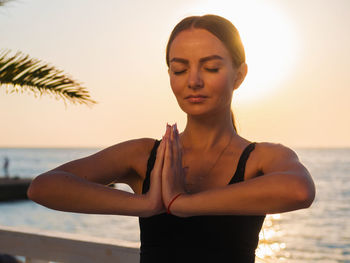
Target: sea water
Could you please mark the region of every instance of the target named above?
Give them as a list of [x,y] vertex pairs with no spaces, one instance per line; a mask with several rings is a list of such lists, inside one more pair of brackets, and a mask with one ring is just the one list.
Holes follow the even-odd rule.
[[[259,246],[256,252],[257,256],[263,262],[309,262],[328,263],[335,262],[339,263],[350,262],[350,148],[342,149],[294,149],[302,162],[309,170],[315,182],[317,192],[315,200],[310,208],[281,214],[268,215],[261,232]],[[134,217],[107,215],[92,215],[54,211],[39,205],[31,201],[0,202],[0,226],[23,226],[45,230],[84,234],[92,236],[113,238],[139,244],[139,236],[138,219]],[[77,148],[73,149],[29,148],[0,148],[0,165],[6,155],[10,160],[9,171],[11,176],[26,177],[34,177],[41,173],[56,167],[62,163],[92,154],[100,150]],[[130,191],[126,185],[118,185],[119,188]],[[0,177],[4,172],[0,170]]]

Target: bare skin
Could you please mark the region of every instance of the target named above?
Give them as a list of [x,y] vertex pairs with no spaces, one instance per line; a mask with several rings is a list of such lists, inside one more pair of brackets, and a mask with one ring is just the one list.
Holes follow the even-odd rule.
[[[28,190],[28,197],[41,204],[54,209],[86,213],[116,214],[147,217],[165,212],[170,202],[177,194],[182,193],[171,206],[171,213],[183,217],[198,215],[259,215],[284,212],[309,207],[313,201],[315,194],[314,184],[309,173],[292,150],[280,144],[266,143],[257,143],[246,164],[245,181],[234,185],[227,185],[234,173],[241,153],[250,142],[237,134],[232,123],[230,110],[233,92],[241,85],[247,73],[247,66],[244,62],[239,68],[234,67],[228,52],[220,40],[205,30],[199,29],[182,31],[172,43],[169,55],[170,61],[169,74],[172,90],[181,108],[187,115],[187,126],[180,135],[176,127],[168,125],[157,153],[156,162],[151,174],[150,191],[142,195],[142,184],[145,178],[147,161],[155,140],[146,138],[128,141],[110,147],[96,154],[63,165],[36,177]],[[135,193],[129,193],[104,186],[112,182],[127,183]]]
[[[245,181],[237,184],[227,185],[232,175],[232,170],[225,176],[219,176],[225,180],[221,181],[210,179],[206,181],[208,184],[197,184],[198,188],[193,191],[187,191],[186,186],[186,174],[183,170],[181,164],[181,155],[179,146],[180,136],[176,133],[166,137],[167,142],[162,176],[163,188],[162,192],[164,201],[167,206],[173,198],[179,193],[184,193],[171,205],[171,210],[172,214],[183,217],[199,215],[261,215],[273,213],[279,213],[309,207],[313,201],[314,195],[314,184],[307,170],[300,162],[296,154],[288,148],[280,144],[263,143],[259,143],[251,154],[246,164]],[[208,183],[212,180],[213,184]],[[256,176],[264,175],[260,177]]]
[[[144,139],[132,140],[115,145],[88,157],[80,159],[67,163],[36,177],[31,184],[28,190],[28,197],[34,201],[53,209],[73,212],[107,214],[115,214],[135,216],[151,216],[165,210],[161,199],[160,170],[158,162],[152,174],[150,191],[146,195],[141,195],[142,183],[144,176],[149,153],[154,143],[154,139]],[[134,190],[135,194],[107,187],[107,185],[113,182],[126,183]]]

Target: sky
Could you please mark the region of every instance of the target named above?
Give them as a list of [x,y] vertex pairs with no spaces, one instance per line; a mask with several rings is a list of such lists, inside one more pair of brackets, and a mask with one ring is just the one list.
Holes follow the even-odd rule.
[[179,108],[170,87],[165,60],[165,47],[172,28],[183,18],[190,15],[216,14],[228,18],[238,29],[245,47],[248,67],[247,78],[233,96],[232,106],[240,135],[251,141],[281,143],[289,147],[350,147],[350,33],[350,0],[217,0],[213,1],[195,0],[138,0],[130,1],[50,0],[19,0],[10,2],[0,9],[0,50],[9,49],[13,54],[19,51],[41,60],[62,70],[89,90],[91,97],[99,103],[94,106],[75,105],[56,100],[52,96],[44,95],[38,98],[29,93],[17,94],[7,94],[4,87],[0,87],[0,147],[106,147],[126,140],[143,137],[161,138],[167,122],[172,123],[177,122],[180,130],[186,126],[186,116]]

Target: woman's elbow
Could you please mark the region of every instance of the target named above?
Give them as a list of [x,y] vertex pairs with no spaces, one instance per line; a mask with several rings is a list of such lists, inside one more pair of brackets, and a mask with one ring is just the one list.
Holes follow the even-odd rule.
[[314,184],[312,180],[306,180],[308,181],[302,180],[304,181],[300,182],[297,188],[296,194],[297,198],[297,201],[300,207],[299,208],[299,209],[308,208],[311,206],[315,198],[315,194],[316,192]]
[[27,190],[27,196],[30,200],[35,201],[36,201],[36,200],[38,196],[39,194],[40,196],[40,187],[37,185],[39,184],[37,178],[35,178],[31,183],[28,189]]
[[46,174],[42,174],[33,179],[27,191],[27,197],[31,200],[40,203],[40,199],[41,201],[43,199],[45,194],[45,190],[47,190],[46,178],[47,176]]

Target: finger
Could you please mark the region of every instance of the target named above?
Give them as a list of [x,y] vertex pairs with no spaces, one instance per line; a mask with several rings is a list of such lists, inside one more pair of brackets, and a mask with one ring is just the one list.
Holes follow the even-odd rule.
[[171,163],[172,161],[172,156],[173,158],[172,151],[172,142],[171,138],[172,134],[172,126],[168,125],[167,124],[166,140],[165,145],[166,149],[166,153],[168,149],[168,155],[166,155],[166,156]]
[[178,146],[179,152],[178,150],[179,158],[180,159],[182,160],[183,156],[183,148],[180,141],[180,137],[178,135]]
[[175,124],[171,126],[170,133],[171,142],[173,142],[175,139],[175,135],[174,137],[175,133]]
[[171,167],[172,161],[172,150],[170,136],[170,127],[168,127],[167,131],[167,135],[165,141],[165,149],[164,162],[166,163],[167,167]]
[[165,137],[167,135],[169,124],[167,122],[166,127],[166,129],[163,137]]
[[161,141],[157,150],[157,157],[160,156],[158,157],[163,157],[164,155],[165,147],[164,136]]
[[166,127],[166,131],[165,135],[166,139],[169,139],[170,137],[170,133],[171,127],[168,123]]
[[176,140],[178,152],[178,157],[181,161],[182,159],[182,147],[180,141],[180,137],[179,132],[177,128],[177,123],[176,125]]
[[176,124],[172,127],[172,132],[174,139],[172,143],[173,158],[176,160],[177,163],[179,160],[179,151],[180,151],[178,147],[179,146],[178,141],[177,129]]

